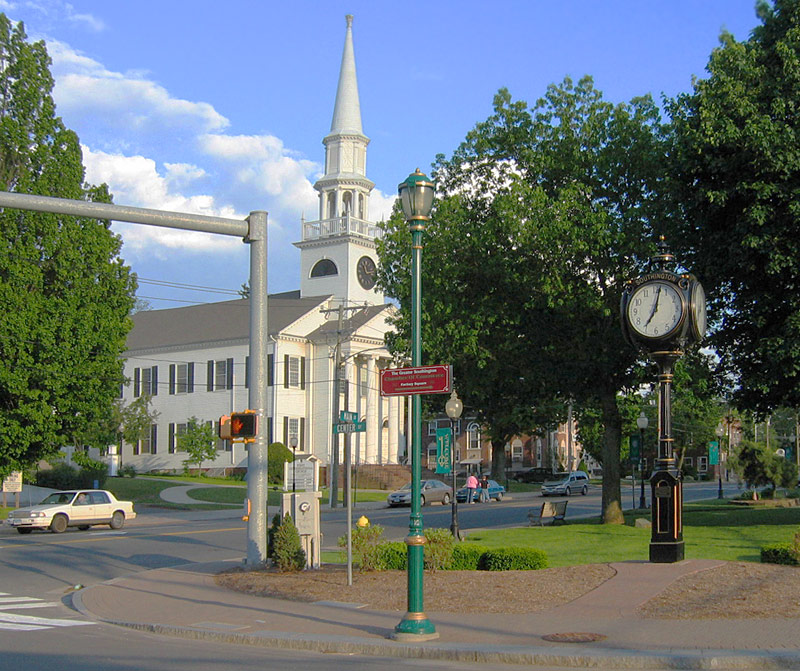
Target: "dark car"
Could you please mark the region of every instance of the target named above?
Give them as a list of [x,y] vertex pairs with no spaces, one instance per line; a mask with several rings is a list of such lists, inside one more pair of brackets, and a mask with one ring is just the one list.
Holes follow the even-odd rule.
[[517,474],[513,478],[519,482],[530,483],[541,483],[551,478],[553,474],[551,470],[552,469],[535,467]]
[[[505,488],[494,480],[488,480],[488,495],[490,500],[494,499],[498,502],[502,500],[505,493]],[[466,487],[461,487],[456,494],[456,498],[459,503],[466,503],[469,491]],[[474,497],[476,503],[479,499],[480,487],[475,490]]]

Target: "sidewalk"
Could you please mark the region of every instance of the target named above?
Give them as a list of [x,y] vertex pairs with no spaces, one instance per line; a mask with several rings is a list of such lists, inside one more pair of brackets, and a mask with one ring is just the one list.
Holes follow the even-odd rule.
[[498,664],[546,665],[552,667],[624,669],[800,669],[800,652],[797,641],[800,623],[797,619],[741,620],[732,619],[695,621],[642,619],[636,615],[636,607],[649,600],[682,575],[711,568],[721,562],[709,560],[688,560],[675,564],[652,564],[648,562],[625,562],[612,564],[618,575],[591,592],[562,607],[525,615],[498,615],[426,612],[441,636],[436,640],[419,644],[399,643],[388,638],[404,613],[368,610],[346,601],[347,585],[342,584],[342,602],[301,603],[237,593],[216,586],[213,574],[237,564],[238,560],[152,570],[74,592],[73,604],[89,618],[160,634],[277,648]]

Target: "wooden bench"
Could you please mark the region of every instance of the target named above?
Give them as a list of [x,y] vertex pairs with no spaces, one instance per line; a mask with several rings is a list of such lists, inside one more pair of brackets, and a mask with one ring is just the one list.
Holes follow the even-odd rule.
[[528,513],[528,518],[531,526],[544,526],[545,523],[555,524],[557,522],[565,522],[565,518],[568,500],[553,502],[549,501],[543,502],[540,509],[531,509]]

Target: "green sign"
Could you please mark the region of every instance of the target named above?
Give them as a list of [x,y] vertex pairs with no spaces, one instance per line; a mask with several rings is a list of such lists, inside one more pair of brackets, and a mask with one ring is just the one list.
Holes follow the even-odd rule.
[[358,413],[349,411],[340,411],[340,423],[354,423],[358,422]]
[[640,459],[641,452],[640,447],[640,435],[631,435],[629,439],[629,461],[632,463],[637,463]]
[[709,465],[719,465],[719,441],[709,441]]
[[436,428],[436,442],[437,448],[436,467],[435,472],[438,474],[446,474],[451,472],[452,454],[452,442],[451,438],[452,434],[451,429],[447,428]]
[[333,430],[334,434],[346,434],[366,431],[366,421],[359,422],[342,422],[333,424]]

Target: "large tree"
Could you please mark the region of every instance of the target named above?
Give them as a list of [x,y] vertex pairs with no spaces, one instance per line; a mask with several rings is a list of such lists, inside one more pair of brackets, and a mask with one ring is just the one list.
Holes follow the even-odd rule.
[[688,264],[706,286],[716,327],[710,341],[721,358],[722,368],[735,387],[734,401],[739,408],[765,413],[778,406],[800,407],[800,168],[800,1],[776,0],[773,5],[759,1],[758,12],[762,22],[743,43],[724,33],[707,66],[709,77],[695,82],[693,92],[679,97],[671,106],[675,140],[671,155],[675,180],[676,230],[673,240],[683,244]]
[[[637,274],[652,251],[664,150],[658,110],[649,97],[636,98],[629,104],[614,105],[604,100],[588,77],[575,84],[570,80],[551,86],[533,109],[501,89],[495,99],[493,116],[476,126],[449,160],[439,156],[435,172],[439,197],[426,237],[423,258],[423,358],[430,363],[454,363],[457,386],[467,405],[480,410],[493,436],[536,430],[544,410],[554,420],[553,404],[597,408],[603,427],[603,520],[621,523],[619,455],[622,423],[616,395],[633,384],[636,352],[623,341],[619,324],[619,302],[624,282]],[[391,218],[379,250],[381,261],[380,280],[387,294],[398,299],[401,307],[397,340],[391,345],[402,349],[409,335],[410,267],[409,235],[401,216]]]
[[[0,472],[26,467],[57,452],[61,446],[104,440],[95,427],[109,424],[123,378],[120,356],[124,349],[134,288],[133,278],[119,257],[121,240],[109,230],[109,222],[7,209],[0,213]],[[55,116],[49,58],[43,43],[28,43],[22,24],[14,25],[0,13],[0,190],[94,201],[111,201],[106,189],[85,186],[79,139]]]

